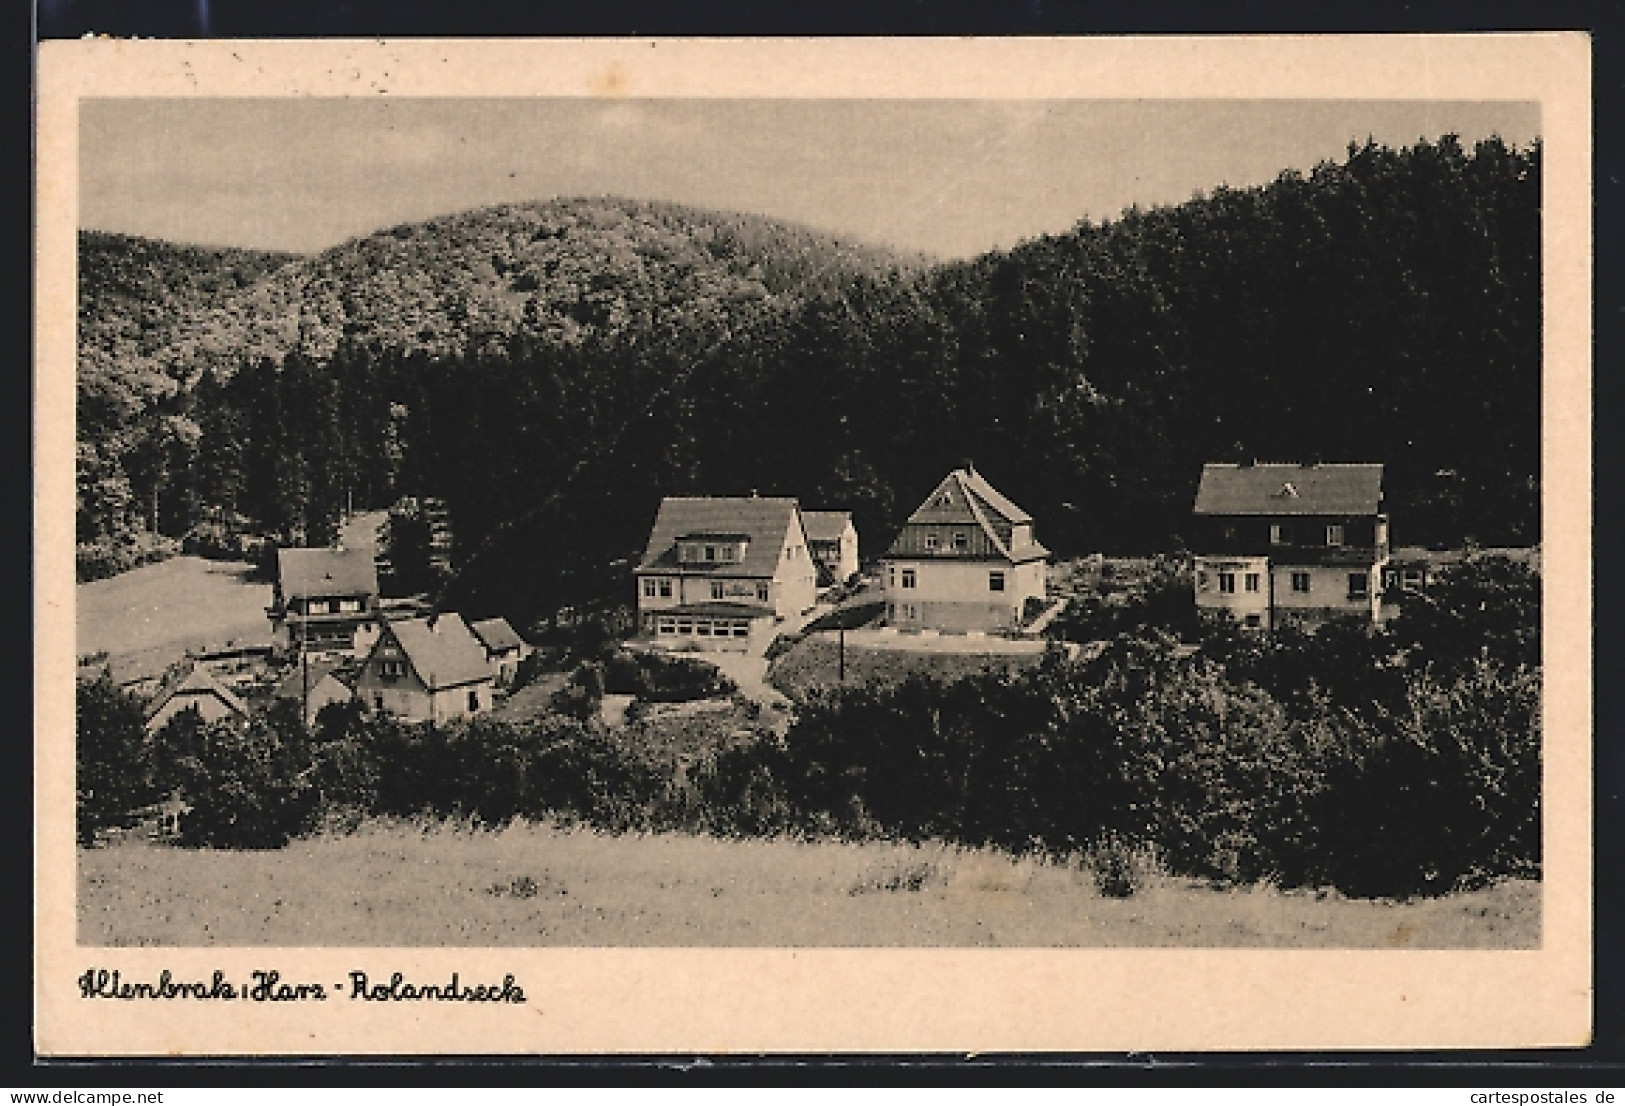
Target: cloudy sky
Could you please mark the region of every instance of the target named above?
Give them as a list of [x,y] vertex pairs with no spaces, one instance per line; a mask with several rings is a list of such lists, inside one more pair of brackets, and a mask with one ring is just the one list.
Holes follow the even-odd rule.
[[1372,137],[1391,146],[1457,132],[1467,144],[1492,133],[1523,147],[1541,133],[1536,104],[1361,101],[1010,101],[462,99],[303,99],[87,100],[81,106],[80,226],[204,244],[314,251],[382,227],[488,204],[575,195],[623,195],[761,213],[869,241],[949,258],[964,256],[1117,214],[1128,206],[1176,203],[1221,184],[1242,187],[1343,155],[1348,143]]

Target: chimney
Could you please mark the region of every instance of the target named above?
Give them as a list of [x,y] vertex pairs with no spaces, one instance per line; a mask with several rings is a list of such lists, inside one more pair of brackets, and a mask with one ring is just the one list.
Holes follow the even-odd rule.
[[975,475],[976,471],[973,459],[968,457],[964,459],[962,466],[965,471],[969,474]]

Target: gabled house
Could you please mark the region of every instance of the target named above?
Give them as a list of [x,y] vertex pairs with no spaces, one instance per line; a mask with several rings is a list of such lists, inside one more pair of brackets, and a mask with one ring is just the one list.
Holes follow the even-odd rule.
[[505,618],[498,617],[472,622],[469,628],[484,649],[496,686],[500,688],[508,686],[514,678],[520,665],[532,651],[530,645],[522,639]]
[[273,590],[273,603],[268,612],[277,644],[288,650],[356,654],[358,630],[362,633],[362,649],[371,644],[370,633],[377,619],[379,589],[373,551],[365,549],[290,548],[278,550],[278,571]]
[[810,609],[816,600],[816,565],[811,556],[801,512],[793,497],[666,497],[660,506],[644,553],[635,569],[640,634],[654,640],[711,649],[744,650],[765,646],[775,621]]
[[160,692],[148,706],[144,728],[148,735],[157,733],[176,715],[187,710],[195,710],[206,724],[226,718],[243,718],[249,714],[247,704],[199,663],[182,677]]
[[971,465],[952,470],[909,517],[889,548],[882,566],[889,624],[906,629],[933,629],[957,632],[1013,630],[1022,623],[1029,600],[1044,598],[1048,550],[1034,538],[1032,518],[989,484]]
[[412,721],[441,721],[488,712],[492,707],[493,677],[484,648],[459,615],[448,612],[435,616],[384,622],[357,678],[355,693],[366,707]]
[[1193,582],[1196,605],[1205,616],[1229,616],[1243,626],[1268,630],[1289,620],[1309,627],[1334,617],[1378,618],[1389,552],[1388,520],[1383,511],[1382,464],[1271,464],[1205,464],[1194,505]]
[[802,511],[810,553],[820,569],[820,585],[826,586],[844,583],[859,571],[858,537],[849,511]]
[[335,661],[323,659],[294,665],[289,672],[274,688],[272,698],[304,703],[304,720],[307,728],[313,726],[322,709],[333,703],[351,702],[355,696],[354,690],[339,674],[339,666]]

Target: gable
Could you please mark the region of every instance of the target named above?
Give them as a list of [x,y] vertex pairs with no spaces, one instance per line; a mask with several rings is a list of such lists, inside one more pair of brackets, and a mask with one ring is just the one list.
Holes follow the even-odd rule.
[[913,531],[938,527],[962,527],[977,531],[996,555],[1013,560],[1028,560],[1048,555],[1048,551],[1027,535],[1019,548],[1012,548],[1015,526],[1030,526],[1031,518],[972,469],[956,469],[949,473],[911,515],[888,551],[890,555],[906,555],[916,552]]
[[490,679],[490,673],[484,648],[469,630],[459,615],[450,612],[439,615],[431,628],[428,618],[416,618],[387,623],[369,658],[369,663],[387,652],[386,643],[393,643],[401,652],[412,670],[426,688],[433,690]]

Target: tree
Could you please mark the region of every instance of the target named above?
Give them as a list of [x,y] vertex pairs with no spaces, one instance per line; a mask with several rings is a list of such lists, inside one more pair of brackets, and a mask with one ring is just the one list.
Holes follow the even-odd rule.
[[130,812],[153,795],[144,754],[144,713],[141,703],[114,685],[106,671],[94,680],[79,680],[76,690],[76,825],[79,844],[93,845],[99,830],[127,823]]

